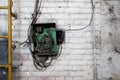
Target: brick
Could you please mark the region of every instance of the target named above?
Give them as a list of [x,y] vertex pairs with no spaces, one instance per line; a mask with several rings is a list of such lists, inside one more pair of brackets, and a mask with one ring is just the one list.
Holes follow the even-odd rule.
[[85,65],[89,65],[93,64],[93,61],[91,60],[71,60],[73,61],[69,61],[68,65],[72,65],[75,66],[73,65],[80,66]]
[[62,51],[65,53],[63,54],[70,55],[89,55],[93,54],[93,50],[89,49],[67,49],[65,48],[64,50],[64,47]]
[[71,66],[57,66],[57,65],[54,67],[56,71],[69,71],[73,70],[73,67]]
[[20,66],[19,69],[20,72],[27,72],[28,70],[28,66]]
[[19,77],[28,77],[30,75],[29,72],[19,72],[18,78]]
[[65,80],[64,77],[56,77],[56,80]]
[[83,65],[85,66],[73,66],[73,70],[80,71],[85,71],[93,69],[92,68],[92,66],[87,66]]
[[28,78],[23,78],[22,79],[21,77],[16,79],[20,80],[28,80]]
[[72,77],[65,77],[65,80],[74,80],[74,78]]
[[[86,48],[87,49],[91,49],[92,47],[92,45],[88,43],[86,44],[80,44],[82,45],[76,44],[64,44],[66,45],[62,47],[65,48],[75,49],[82,49]],[[73,48],[73,46],[74,46],[74,47]]]
[[47,80],[56,80],[55,77],[48,77]]
[[93,59],[93,55],[89,56],[91,55],[68,55],[64,58],[70,60],[89,60]]
[[[36,77],[29,77],[29,79],[27,80],[37,80],[39,79]],[[43,80],[41,79],[40,79],[39,80]]]

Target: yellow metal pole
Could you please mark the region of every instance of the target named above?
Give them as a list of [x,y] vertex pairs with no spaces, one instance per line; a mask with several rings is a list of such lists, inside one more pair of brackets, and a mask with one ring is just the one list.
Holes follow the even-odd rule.
[[8,0],[8,63],[9,67],[8,74],[8,80],[12,80],[12,67],[11,69],[12,63],[12,17],[11,12],[12,14],[11,7],[12,0]]
[[13,66],[9,65],[8,70],[8,80],[12,80],[12,67]]

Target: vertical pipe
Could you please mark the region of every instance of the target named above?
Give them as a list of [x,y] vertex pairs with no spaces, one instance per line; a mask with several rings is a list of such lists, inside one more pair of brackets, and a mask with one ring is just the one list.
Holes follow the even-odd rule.
[[12,66],[10,64],[8,67],[8,80],[12,80]]
[[[96,46],[95,36],[95,32],[94,19],[94,15],[93,18],[92,26],[93,38],[93,76],[94,80],[97,80],[97,65],[96,62],[97,64],[96,57],[96,48],[95,44]],[[93,0],[91,0],[91,2],[95,10],[95,1]],[[94,13],[95,13],[95,12],[94,11]]]
[[94,80],[97,80],[97,65],[96,62],[97,64],[96,57],[96,51],[95,44],[96,46],[95,35],[95,28],[93,24],[93,61],[94,73]]

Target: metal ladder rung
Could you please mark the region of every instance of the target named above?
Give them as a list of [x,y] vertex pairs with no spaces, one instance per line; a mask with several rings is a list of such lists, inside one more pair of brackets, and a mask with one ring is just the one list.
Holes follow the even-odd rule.
[[0,9],[8,9],[8,6],[0,6]]
[[8,65],[0,65],[0,69],[2,67],[6,67],[6,68],[10,66]]
[[0,36],[0,38],[8,38],[8,36]]

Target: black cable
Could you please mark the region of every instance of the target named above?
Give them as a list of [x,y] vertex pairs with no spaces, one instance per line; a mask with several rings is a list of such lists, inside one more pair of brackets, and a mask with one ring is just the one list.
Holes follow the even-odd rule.
[[56,59],[61,55],[62,51],[62,45],[61,43],[58,47],[57,56],[53,57],[52,58],[52,59]]
[[91,0],[92,12],[90,22],[88,23],[89,24],[84,27],[79,29],[69,29],[64,31],[77,31],[85,29],[90,26],[93,20],[94,13],[94,9],[95,7],[93,1],[94,0]]
[[42,4],[42,0],[41,0],[39,4],[39,6],[37,10],[38,13],[37,14],[39,18],[40,15],[38,14],[41,14],[40,7],[41,9]]
[[39,0],[36,0],[35,5],[34,14],[33,15],[31,24],[29,25],[28,32],[28,39],[31,43],[32,37],[31,39],[32,31],[32,24],[35,24],[37,20],[38,15],[39,15],[42,2],[42,0],[40,0],[40,3]]
[[41,1],[37,0],[36,0],[35,5],[34,12],[32,17],[32,21],[30,25],[29,24],[28,33],[28,39],[22,44],[27,43],[32,54],[34,66],[36,67],[36,69],[40,70],[44,70],[45,68],[45,64],[38,60],[37,59],[35,56],[39,57],[37,56],[39,55],[37,55],[32,51],[30,46],[32,43],[33,27],[32,24],[35,24],[37,22],[37,18],[39,14],[40,16],[40,11],[42,0]]
[[[39,6],[38,9],[36,9],[36,8],[34,9],[34,14],[36,14],[35,18],[32,21],[28,29],[28,39],[24,42],[20,44],[21,45],[28,42],[28,41],[32,41],[30,40],[31,38],[30,36],[31,36],[31,32],[33,31],[31,29],[32,29],[32,26],[31,25],[35,22],[37,21],[37,15],[39,14],[40,11],[41,3],[42,3],[42,0],[40,1],[40,5]],[[94,4],[93,4],[93,0],[91,0],[91,5],[92,5],[92,15],[91,15],[91,18],[89,24],[82,28],[79,29],[68,29],[68,30],[65,30],[65,33],[66,31],[78,31],[78,30],[82,30],[85,29],[90,26],[93,20],[93,16],[94,16],[94,8],[95,8]],[[36,0],[36,4],[38,4],[39,0]],[[35,11],[35,10],[37,10],[37,11]],[[36,12],[36,13],[35,13]]]
[[[42,39],[36,38],[35,41],[37,44],[36,45],[38,49],[39,54],[36,53],[33,52],[31,48],[30,49],[30,50],[32,54],[34,66],[36,67],[36,69],[43,71],[47,68],[46,67],[50,66],[52,62],[52,60],[53,60],[51,56],[39,56],[40,53],[41,54],[45,53],[44,54],[47,52],[52,53],[51,50],[51,49],[53,45],[52,41],[53,42],[51,35],[49,31],[50,31],[50,28],[47,32],[49,33],[44,35],[40,38]],[[35,33],[33,34],[38,34],[39,37],[39,33]]]
[[35,55],[36,54],[32,53],[33,62],[35,67],[37,68],[35,69],[42,70],[44,69],[44,67],[43,63],[36,59]]
[[41,71],[44,71],[45,68],[44,68],[43,64],[39,62],[38,64],[37,62],[33,60],[33,61],[35,68]]
[[32,16],[32,20],[28,28],[28,29],[27,33],[28,37],[24,42],[20,43],[20,45],[24,45],[25,44],[26,45],[30,43],[31,43],[32,39],[31,41],[32,37],[31,39],[32,31],[32,24],[35,24],[37,20],[37,16],[41,14],[40,11],[41,6],[42,2],[42,0],[40,0],[40,3],[39,0],[36,0],[35,2],[35,6],[33,15]]

